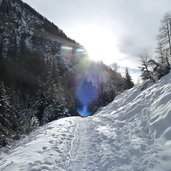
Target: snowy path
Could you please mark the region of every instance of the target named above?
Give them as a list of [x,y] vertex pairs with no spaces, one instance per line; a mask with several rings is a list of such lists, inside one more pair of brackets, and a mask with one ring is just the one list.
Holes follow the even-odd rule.
[[[75,132],[75,137],[74,142],[72,147],[71,145],[71,159],[70,164],[68,168],[68,171],[78,170],[90,170],[90,168],[88,169],[88,167],[91,167],[95,168],[95,166],[91,164],[96,163],[92,160],[96,157],[97,153],[96,149],[94,147],[94,143],[91,143],[90,140],[91,132],[89,131],[92,131],[88,124],[85,122],[77,122],[77,128]],[[94,152],[96,153],[93,153]]]
[[0,150],[0,171],[171,171],[171,102],[171,74],[161,79],[158,83],[143,91],[141,91],[142,86],[138,86],[126,92],[119,96],[110,104],[93,116],[85,118],[77,117],[64,118],[50,123],[38,129],[18,142],[7,153],[5,148]]
[[[0,163],[0,169],[4,171],[10,171],[13,167],[17,170],[42,171],[40,170],[74,171],[105,171],[124,170],[122,171],[131,170],[143,170],[141,163],[146,162],[145,168],[148,162],[152,164],[149,160],[145,160],[146,153],[151,155],[155,152],[151,148],[153,141],[147,132],[149,132],[148,127],[140,135],[143,137],[136,137],[136,135],[131,133],[132,128],[134,121],[130,124],[125,124],[116,117],[114,121],[105,115],[101,114],[102,115],[87,118],[73,117],[60,120],[63,122],[56,121],[52,124],[47,125],[45,129],[34,133],[35,137],[31,136],[31,142],[28,142],[21,147],[14,149],[10,155],[4,157]],[[129,134],[135,135],[132,138]],[[139,118],[139,122],[144,121]],[[140,126],[139,129],[143,129]],[[139,132],[137,132],[138,136]]]

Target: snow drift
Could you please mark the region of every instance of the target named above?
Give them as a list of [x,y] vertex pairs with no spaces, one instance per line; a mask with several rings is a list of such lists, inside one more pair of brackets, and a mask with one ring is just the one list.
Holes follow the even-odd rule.
[[171,171],[171,84],[171,74],[168,74],[155,84],[145,90],[141,91],[142,85],[137,86],[127,91],[116,97],[114,101],[107,106],[101,109],[98,113],[93,116],[85,118],[77,117],[64,118],[50,123],[40,128],[26,137],[7,148],[1,150],[0,159],[0,170],[7,171],[15,170],[32,171],[41,171],[45,170],[62,171]]

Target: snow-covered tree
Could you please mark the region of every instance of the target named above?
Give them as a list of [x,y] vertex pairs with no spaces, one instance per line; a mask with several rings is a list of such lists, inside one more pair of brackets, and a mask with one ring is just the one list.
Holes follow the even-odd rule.
[[53,120],[57,119],[63,116],[66,116],[66,111],[65,113],[66,105],[65,94],[64,89],[62,85],[62,78],[59,72],[59,70],[57,58],[53,57],[49,62],[48,60],[48,72],[46,81],[43,83],[41,83],[41,86],[39,92],[38,91],[39,97],[36,104],[37,106],[37,111],[36,115],[39,120],[39,121],[41,124],[46,123]]
[[0,85],[0,129],[1,127],[0,131],[2,131],[1,134],[2,132],[7,133],[7,129],[11,127],[12,125],[11,121],[10,123],[11,117],[11,106],[9,96],[7,93],[6,87],[5,86],[3,82],[1,80]]
[[163,64],[159,63],[152,59],[151,58],[148,62],[151,68],[152,68],[152,72],[154,73],[152,73],[156,79],[159,79],[163,76],[169,73],[170,69],[170,68]]
[[154,70],[155,74],[157,74],[157,77],[158,79],[167,74],[170,70],[170,61],[169,63],[171,56],[171,14],[170,12],[166,12],[161,21],[161,25],[159,31],[159,33],[157,37],[158,43],[157,51],[158,63],[154,62],[154,60],[151,60],[151,63],[154,67],[155,65]]
[[22,133],[28,133],[36,127],[38,126],[38,122],[35,116],[35,111],[32,109],[25,109],[21,110],[18,114],[18,126],[19,124],[18,130]]
[[161,25],[159,30],[158,39],[160,43],[160,47],[161,49],[159,50],[162,50],[163,57],[167,57],[165,56],[169,57],[171,54],[171,14],[170,12],[166,12],[161,21]]
[[169,55],[166,53],[165,54],[165,50],[163,48],[162,44],[158,38],[158,43],[157,50],[156,51],[158,60],[160,64],[164,67],[168,69],[170,69]]
[[154,82],[156,82],[156,79],[154,75],[153,71],[150,70],[150,66],[149,59],[150,61],[150,56],[146,51],[144,52],[140,55],[140,67],[139,67],[141,71],[141,79],[144,80],[148,80],[148,79]]

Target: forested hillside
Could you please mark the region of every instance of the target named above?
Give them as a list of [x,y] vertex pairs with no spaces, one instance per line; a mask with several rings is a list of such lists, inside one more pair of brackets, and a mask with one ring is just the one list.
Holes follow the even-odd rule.
[[[7,138],[11,137],[15,139],[19,138],[21,134],[30,132],[33,129],[38,126],[59,118],[74,115],[92,115],[99,107],[107,104],[113,100],[115,96],[124,90],[132,87],[133,84],[127,71],[127,78],[124,78],[117,72],[108,67],[101,62],[93,62],[88,59],[87,53],[83,46],[66,36],[64,32],[33,9],[21,0],[0,0],[0,146],[8,144]],[[91,92],[92,93],[88,95],[87,92]]]

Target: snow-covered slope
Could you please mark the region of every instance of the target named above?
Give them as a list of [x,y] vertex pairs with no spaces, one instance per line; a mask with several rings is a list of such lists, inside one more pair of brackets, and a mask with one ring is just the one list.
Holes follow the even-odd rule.
[[1,39],[0,46],[0,54],[5,58],[13,58],[17,56],[23,55],[23,50],[27,48],[30,52],[35,53],[40,56],[44,59],[47,60],[59,52],[61,45],[76,48],[84,48],[78,44],[78,43],[66,36],[64,32],[51,22],[37,12],[22,0],[0,0],[0,41]]
[[73,117],[61,119],[48,124],[46,126],[42,127],[16,143],[14,148],[5,153],[5,149],[1,149],[0,162],[0,170],[7,171],[15,170],[18,171],[41,171],[45,170],[62,171],[171,171],[171,96],[171,74],[168,74],[152,86],[141,92],[142,85],[136,87],[123,93],[119,96],[109,105],[93,116],[85,118],[77,117]]

